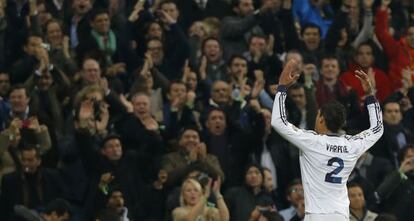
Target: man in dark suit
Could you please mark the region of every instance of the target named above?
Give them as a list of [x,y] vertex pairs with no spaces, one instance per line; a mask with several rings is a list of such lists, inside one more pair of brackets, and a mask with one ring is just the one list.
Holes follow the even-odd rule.
[[20,166],[16,171],[4,176],[2,182],[0,200],[0,214],[2,214],[2,220],[8,221],[9,220],[14,220],[14,206],[18,205],[22,205],[30,209],[41,210],[52,200],[60,197],[63,192],[63,184],[60,176],[58,172],[54,170],[41,167],[41,159],[39,149],[33,145],[28,145],[22,149],[20,153]]

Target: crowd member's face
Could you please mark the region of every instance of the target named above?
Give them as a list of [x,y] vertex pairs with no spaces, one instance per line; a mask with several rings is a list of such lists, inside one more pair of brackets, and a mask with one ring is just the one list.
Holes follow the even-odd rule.
[[150,42],[149,40],[147,47],[148,51],[150,54],[153,60],[154,64],[159,64],[162,62],[164,54],[163,51],[163,46],[161,42],[162,41],[156,40],[151,40]]
[[313,27],[310,27],[305,30],[304,30],[302,38],[308,50],[314,50],[318,48],[321,40],[320,34],[318,29]]
[[26,90],[24,89],[14,89],[10,94],[9,99],[11,106],[12,111],[15,113],[24,113],[26,110],[29,104],[30,99],[29,98],[26,93]]
[[90,84],[98,84],[101,78],[101,70],[99,65],[96,61],[92,59],[89,59],[85,61],[83,65],[83,72],[82,76],[83,80]]
[[170,101],[175,101],[173,100],[178,99],[180,104],[182,104],[186,102],[186,96],[187,90],[185,85],[181,83],[172,83],[170,87],[170,90],[168,96]]
[[46,73],[42,73],[42,74],[39,78],[38,84],[38,88],[43,91],[45,91],[49,89],[53,83],[53,78],[50,72],[44,72]]
[[408,149],[404,156],[404,157],[403,161],[407,159],[414,158],[414,149],[413,148],[409,148],[411,149]]
[[293,205],[297,205],[298,202],[302,199],[303,199],[304,195],[303,190],[303,186],[300,184],[295,184],[297,185],[293,185],[289,190],[288,196],[287,198],[289,202]]
[[250,42],[249,46],[249,50],[251,54],[255,54],[260,53],[262,54],[265,53],[266,49],[266,39],[259,37],[253,37]]
[[49,42],[53,45],[61,45],[63,37],[62,32],[60,25],[56,22],[52,22],[47,25],[46,35],[48,42]]
[[188,76],[187,77],[186,84],[188,84],[190,90],[195,91],[196,91],[197,87],[197,82],[198,84],[197,78],[197,74],[194,72],[190,72]]
[[210,133],[211,133],[214,135],[222,135],[224,132],[226,128],[226,118],[224,112],[216,110],[213,110],[209,115],[207,119],[206,126]]
[[337,78],[339,74],[340,71],[339,66],[337,59],[323,59],[322,62],[321,71],[321,75],[323,78],[324,79],[328,81],[332,81],[337,80]]
[[412,48],[414,48],[414,26],[412,26],[408,28],[406,37],[407,41],[407,44]]
[[80,15],[80,16],[84,15],[92,8],[92,4],[90,0],[74,0],[72,6],[76,15]]
[[350,202],[350,208],[356,210],[360,210],[364,209],[365,205],[365,201],[363,191],[360,187],[350,187],[352,188],[348,188],[348,195]]
[[185,150],[189,152],[194,148],[200,143],[200,138],[198,132],[190,129],[185,131],[184,131],[180,138],[179,142],[179,146],[183,148],[185,148]]
[[0,97],[5,97],[9,91],[10,87],[10,80],[9,75],[1,73],[0,74]]
[[197,204],[201,199],[202,193],[203,192],[192,183],[190,182],[186,182],[184,186],[181,188],[183,188],[182,193],[183,199],[185,204],[189,206],[193,206]]
[[356,61],[361,67],[366,69],[372,66],[374,59],[373,52],[371,47],[367,45],[363,45],[358,48],[358,52],[356,57]]
[[110,21],[109,14],[105,13],[101,13],[103,14],[96,15],[96,16],[91,23],[91,27],[97,32],[101,34],[106,34],[109,32],[110,28]]
[[271,112],[267,109],[262,109],[261,111],[264,119],[265,121],[265,130],[267,134],[270,134],[272,126],[271,125]]
[[176,4],[172,3],[164,3],[166,4],[162,4],[161,9],[162,10],[172,17],[175,20],[177,20],[179,16],[179,12],[177,8]]
[[133,96],[132,102],[134,114],[137,116],[144,116],[150,113],[150,101],[148,97],[148,96],[143,95]]
[[150,24],[148,28],[147,35],[148,38],[157,38],[162,39],[163,33],[161,26],[158,23],[154,22]]
[[219,104],[226,104],[230,102],[231,100],[231,94],[230,87],[227,82],[222,81],[218,81],[213,84],[212,93],[211,92],[211,97],[213,101]]
[[302,109],[306,107],[306,100],[304,88],[300,88],[296,89],[293,89],[289,90],[289,97],[293,100],[297,107]]
[[106,142],[102,148],[101,151],[104,156],[111,161],[117,161],[121,159],[123,153],[122,148],[122,146],[120,140],[115,138],[116,139],[111,139],[107,141]]
[[219,61],[221,57],[221,51],[219,42],[216,40],[209,40],[205,42],[204,49],[204,54],[209,62],[210,62],[214,63]]
[[28,149],[30,150],[25,150],[21,152],[21,160],[22,168],[25,173],[27,173],[31,174],[36,172],[41,163],[41,159],[36,156],[36,150],[32,149]]
[[253,0],[240,0],[239,5],[236,7],[234,9],[235,12],[242,16],[246,16],[252,14],[254,10]]
[[268,170],[264,170],[264,185],[266,189],[268,192],[272,191],[274,187],[273,186],[273,179],[272,175]]
[[110,196],[107,203],[107,208],[108,208],[114,211],[118,214],[120,214],[123,212],[124,204],[124,198],[122,192],[118,191],[114,191]]
[[257,167],[250,167],[247,172],[245,176],[245,180],[247,185],[250,187],[255,188],[260,187],[263,183],[263,177],[260,171]]
[[39,19],[40,23],[42,26],[46,24],[48,20],[52,19],[53,16],[48,12],[44,4],[42,3],[37,6],[38,14]]
[[384,107],[384,122],[385,122],[390,125],[397,125],[401,122],[402,118],[402,114],[400,109],[400,105],[397,103],[387,103]]
[[241,58],[234,58],[230,66],[230,72],[231,76],[236,77],[234,78],[238,79],[246,77],[248,70],[247,61]]
[[33,55],[32,56],[36,54],[36,50],[43,46],[41,46],[43,42],[42,38],[35,36],[30,36],[27,43],[24,47],[24,51],[29,55]]

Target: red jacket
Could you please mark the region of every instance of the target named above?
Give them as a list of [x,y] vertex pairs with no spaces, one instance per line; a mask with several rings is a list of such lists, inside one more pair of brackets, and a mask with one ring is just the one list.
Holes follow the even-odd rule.
[[[375,76],[376,91],[376,96],[380,103],[382,103],[392,92],[393,91],[388,77],[382,70],[375,68],[373,68],[373,69]],[[340,81],[344,83],[347,87],[350,87],[357,92],[360,102],[362,101],[362,96],[363,98],[365,94],[362,87],[360,80],[356,77],[354,71],[357,69],[351,68],[347,72],[343,73],[339,78]]]
[[[375,33],[385,52],[389,60],[389,70],[388,74],[393,84],[393,89],[399,89],[401,86],[401,80],[402,78],[401,71],[403,68],[410,67],[414,71],[414,48],[409,47],[406,41],[405,37],[397,41],[393,38],[389,32],[388,16],[388,12],[379,8],[376,14],[376,20]],[[414,75],[411,80],[414,82]]]

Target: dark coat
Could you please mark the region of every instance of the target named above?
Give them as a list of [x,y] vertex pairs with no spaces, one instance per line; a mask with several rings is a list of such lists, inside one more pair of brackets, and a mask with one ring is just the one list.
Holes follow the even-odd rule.
[[28,177],[19,171],[8,174],[3,177],[2,182],[0,200],[0,213],[3,220],[7,221],[13,219],[13,206],[20,204],[32,209],[42,209],[52,200],[60,197],[63,192],[63,184],[59,173],[55,170],[43,168],[39,168],[34,178],[36,183],[35,182],[36,193],[34,193],[29,185]]

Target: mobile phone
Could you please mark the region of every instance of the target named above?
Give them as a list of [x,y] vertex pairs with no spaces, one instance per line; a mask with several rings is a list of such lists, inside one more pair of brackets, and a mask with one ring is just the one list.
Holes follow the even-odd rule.
[[22,128],[29,128],[31,124],[31,121],[28,119],[24,119],[26,120],[22,120]]
[[258,210],[261,212],[265,212],[270,211],[270,208],[268,207],[258,207]]

